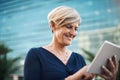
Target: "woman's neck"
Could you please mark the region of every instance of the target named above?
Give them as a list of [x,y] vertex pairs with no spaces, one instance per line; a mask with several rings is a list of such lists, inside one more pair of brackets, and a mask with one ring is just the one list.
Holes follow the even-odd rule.
[[52,41],[48,46],[53,49],[60,52],[65,52],[66,50],[66,46],[63,45],[56,42],[54,42]]

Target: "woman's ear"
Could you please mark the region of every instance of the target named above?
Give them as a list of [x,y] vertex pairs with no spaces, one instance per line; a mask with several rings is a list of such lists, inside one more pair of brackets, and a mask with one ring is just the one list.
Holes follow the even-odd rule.
[[50,23],[50,27],[52,31],[53,33],[56,27],[54,22],[52,20]]

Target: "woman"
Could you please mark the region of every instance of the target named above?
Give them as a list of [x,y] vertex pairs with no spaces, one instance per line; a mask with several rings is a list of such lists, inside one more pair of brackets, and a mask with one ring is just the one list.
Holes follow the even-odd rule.
[[[74,38],[75,38],[77,34],[77,30],[80,24],[81,20],[78,12],[74,9],[70,7],[64,6],[60,6],[52,10],[48,15],[48,19],[51,31],[52,31],[53,37],[51,42],[47,45],[37,48],[32,48],[28,53],[25,61],[24,72],[24,79],[27,80],[92,80],[94,75],[92,74],[87,73],[86,71],[88,67],[85,62],[84,58],[79,54],[71,51],[72,50],[67,49],[67,46],[69,46]],[[103,73],[99,75],[107,80],[115,80],[118,66],[118,64],[115,56],[108,61],[108,66],[110,66],[109,70],[108,68],[104,66],[102,69]],[[113,71],[114,73],[111,72]]]

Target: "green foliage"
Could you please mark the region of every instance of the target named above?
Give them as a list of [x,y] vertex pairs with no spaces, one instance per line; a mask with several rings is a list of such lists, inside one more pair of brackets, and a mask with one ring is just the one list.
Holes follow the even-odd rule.
[[11,50],[12,52],[12,50],[8,48],[8,47],[3,44],[0,44],[0,80],[6,80],[6,79],[9,75],[15,73],[18,69],[19,71],[20,66],[18,65],[17,67],[15,64],[19,59],[20,61],[20,57],[17,57],[13,59],[11,58],[12,59],[8,58],[7,57],[7,52],[8,54]]
[[82,51],[86,54],[85,55],[84,54],[85,58],[91,62],[95,56],[93,53],[82,48],[81,47]]
[[0,44],[0,55],[3,54],[5,54],[12,51],[12,49],[9,49],[6,45],[2,44]]

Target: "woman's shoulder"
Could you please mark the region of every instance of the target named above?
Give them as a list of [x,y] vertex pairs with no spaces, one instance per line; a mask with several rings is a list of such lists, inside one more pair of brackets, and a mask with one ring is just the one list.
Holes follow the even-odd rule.
[[73,52],[73,54],[76,60],[84,65],[86,65],[85,59],[82,54],[75,52]]
[[34,53],[35,54],[39,52],[41,52],[41,47],[33,47],[28,50],[28,54],[32,54],[31,55]]
[[43,51],[42,47],[33,47],[29,49],[26,55],[26,57],[31,58],[36,58],[37,59],[43,56],[44,54],[43,55],[44,51],[43,53],[44,49]]
[[71,55],[77,58],[81,58],[84,59],[81,53],[73,51],[72,51],[68,49],[69,53],[71,53]]
[[78,56],[82,56],[81,53],[75,52],[71,52],[75,55]]
[[47,53],[49,51],[42,47],[33,47],[29,49],[28,53],[34,54],[33,53],[38,55],[39,53],[39,55],[45,53]]
[[32,52],[30,51],[34,52],[41,51],[43,50],[43,47],[33,47],[31,48],[30,48],[28,52]]
[[78,58],[83,59],[84,59],[82,54],[77,52],[72,52],[73,55]]

